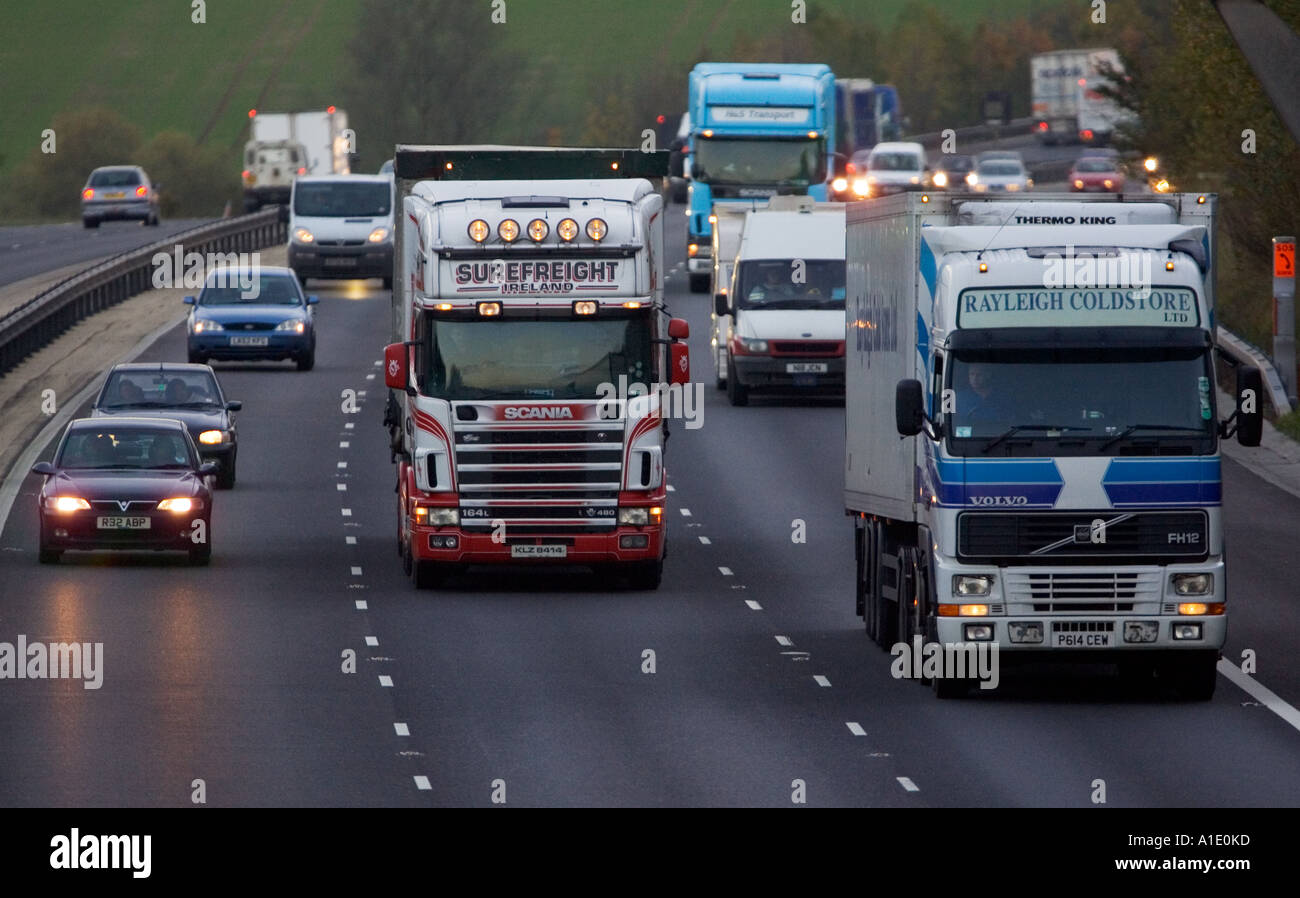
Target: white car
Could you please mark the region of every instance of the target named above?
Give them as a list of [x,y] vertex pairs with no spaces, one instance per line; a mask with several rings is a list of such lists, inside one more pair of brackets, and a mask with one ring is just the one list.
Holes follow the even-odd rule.
[[929,175],[925,151],[921,144],[913,142],[885,142],[875,145],[867,156],[864,171],[859,171],[851,185],[854,194],[861,198],[876,197],[913,190],[924,190],[930,187]]
[[309,278],[382,278],[386,289],[392,287],[394,214],[394,180],[392,175],[324,175],[298,177],[293,183],[290,210],[288,261],[303,284]]
[[983,193],[1024,192],[1033,189],[1033,182],[1023,164],[1016,159],[1006,158],[991,158],[980,161],[973,172],[967,175],[967,185],[975,191]]

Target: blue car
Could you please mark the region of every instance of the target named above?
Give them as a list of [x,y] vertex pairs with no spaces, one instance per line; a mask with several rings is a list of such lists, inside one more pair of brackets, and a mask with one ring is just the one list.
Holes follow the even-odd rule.
[[222,268],[210,274],[199,297],[185,296],[184,302],[193,306],[187,321],[188,357],[191,363],[206,363],[210,360],[293,360],[300,371],[312,370],[315,354],[314,309],[310,308],[318,302],[318,297],[305,295],[294,272],[287,268]]

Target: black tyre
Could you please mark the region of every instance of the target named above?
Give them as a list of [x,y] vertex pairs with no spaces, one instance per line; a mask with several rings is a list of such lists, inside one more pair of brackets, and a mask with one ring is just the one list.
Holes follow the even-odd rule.
[[949,678],[941,676],[931,679],[931,687],[936,698],[943,699],[956,699],[968,697],[973,681],[965,678]]
[[436,562],[416,560],[412,559],[411,577],[416,588],[422,590],[437,589],[443,586],[453,572],[449,565]]
[[727,385],[726,367],[724,363],[719,373],[719,360],[715,357],[713,362],[713,366],[715,371],[715,385],[718,390],[725,390]]
[[259,210],[260,206],[260,203],[257,199],[249,197],[245,197],[243,203],[243,207],[245,214],[253,213]]
[[189,562],[191,566],[207,566],[211,559],[212,548],[210,542],[206,542],[200,545],[189,548]]
[[728,374],[726,382],[726,389],[728,398],[731,405],[741,407],[748,405],[750,389],[739,381],[734,363],[728,362]]
[[42,545],[38,551],[38,560],[40,564],[57,564],[61,558],[62,550],[48,549]]
[[1187,653],[1187,657],[1176,657],[1162,662],[1157,670],[1162,680],[1166,680],[1174,688],[1188,701],[1209,701],[1213,696],[1217,683],[1217,674],[1218,652],[1198,652]]
[[383,286],[385,290],[391,290],[393,286],[393,277],[384,277],[383,280]]
[[689,288],[691,293],[699,294],[708,292],[710,284],[710,275],[706,273],[704,274],[695,274],[693,273],[689,275]]
[[627,576],[629,587],[634,590],[657,590],[661,584],[663,568],[663,560],[650,561],[637,563],[628,569]]
[[237,450],[231,452],[227,460],[222,463],[216,478],[216,486],[220,489],[230,489],[234,487],[236,479],[236,470]]
[[872,580],[870,593],[875,615],[874,633],[878,645],[888,651],[894,643],[898,627],[898,603],[889,599],[885,594],[885,578],[896,576],[895,572],[890,570],[885,560],[892,556],[884,526],[875,526],[872,531],[874,540]]
[[88,218],[83,218],[83,226],[88,229],[98,228],[100,222],[96,219]]
[[302,371],[310,371],[314,366],[314,348],[296,359],[297,370]]
[[207,364],[207,357],[199,353],[192,352],[188,352],[187,355],[189,363],[194,364]]

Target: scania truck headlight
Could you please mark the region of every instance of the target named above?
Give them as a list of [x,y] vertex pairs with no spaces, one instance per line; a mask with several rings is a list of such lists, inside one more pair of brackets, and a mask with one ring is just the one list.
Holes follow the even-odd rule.
[[643,507],[631,507],[627,508],[620,508],[618,512],[618,523],[622,525],[644,525],[648,524],[649,517],[647,508]]

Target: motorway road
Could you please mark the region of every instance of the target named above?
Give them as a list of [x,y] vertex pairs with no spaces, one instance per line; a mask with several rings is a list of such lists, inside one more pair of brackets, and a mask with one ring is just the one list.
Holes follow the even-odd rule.
[[206,219],[164,219],[158,227],[143,227],[137,222],[104,222],[96,229],[85,229],[80,222],[42,225],[0,227],[0,287],[55,269],[120,253],[164,239],[168,236],[204,224]]
[[[98,691],[67,681],[0,681],[0,805],[186,805],[194,778],[205,779],[208,803],[218,805],[489,805],[499,779],[508,805],[790,805],[795,779],[804,782],[807,804],[824,806],[1087,805],[1100,778],[1111,806],[1252,806],[1300,804],[1300,733],[1221,677],[1214,701],[1190,704],[1160,693],[1130,695],[1105,669],[1004,675],[1000,692],[940,703],[922,685],[890,678],[888,656],[869,643],[853,610],[851,529],[841,502],[842,406],[798,401],[760,402],[735,410],[713,386],[707,367],[707,297],[689,294],[680,271],[669,279],[671,312],[690,319],[696,379],[706,379],[704,427],[674,427],[669,451],[671,546],[663,585],[658,592],[612,591],[587,574],[487,575],[458,579],[447,592],[416,592],[402,576],[395,548],[393,474],[381,425],[383,389],[377,365],[386,335],[387,295],[374,287],[310,285],[321,297],[317,370],[300,374],[286,365],[218,366],[229,397],[242,399],[240,481],[216,498],[213,565],[198,569],[155,557],[67,558],[56,568],[36,564],[32,477],[0,537],[0,641],[85,639],[105,643],[104,683]],[[1261,681],[1294,705],[1300,702],[1300,670],[1290,663],[1300,626],[1296,586],[1300,503],[1225,460],[1228,527],[1232,543],[1233,618],[1227,657],[1254,649]],[[144,359],[183,358],[179,329],[157,342]],[[668,243],[674,253],[685,242],[679,206],[671,209]],[[344,389],[366,390],[359,414],[341,411]],[[343,650],[357,653],[357,674],[340,672]],[[791,541],[793,520],[806,521],[807,543]],[[655,652],[655,673],[643,673],[644,651]]]

